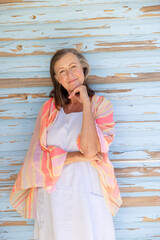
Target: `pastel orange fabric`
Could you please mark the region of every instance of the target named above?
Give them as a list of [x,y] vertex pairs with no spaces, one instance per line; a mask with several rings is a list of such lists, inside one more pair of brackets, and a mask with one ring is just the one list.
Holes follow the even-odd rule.
[[[59,111],[55,107],[54,97],[43,104],[39,113],[36,123],[30,146],[27,153],[21,169],[18,175],[10,196],[10,201],[12,205],[19,213],[21,215],[26,218],[36,218],[36,209],[37,191],[38,187],[44,187],[49,192],[56,190],[56,183],[62,171],[67,154],[67,152],[56,146],[47,146],[47,129],[54,121],[58,115]],[[109,146],[113,140],[114,136],[114,126],[115,124],[113,120],[113,107],[111,102],[100,96],[94,95],[91,100],[93,116],[94,116],[97,132],[101,146],[101,151],[104,157],[103,162],[99,163],[96,161],[92,161],[91,164],[98,171],[103,194],[106,201],[113,215],[116,214],[122,202],[117,182],[114,173],[113,167],[108,157]],[[80,134],[77,139],[77,145],[80,151]]]

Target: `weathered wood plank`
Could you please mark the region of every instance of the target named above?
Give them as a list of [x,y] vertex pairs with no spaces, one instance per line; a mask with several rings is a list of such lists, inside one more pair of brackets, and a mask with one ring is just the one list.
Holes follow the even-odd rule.
[[[50,78],[51,77],[42,77],[44,75],[48,75],[48,73],[40,72],[41,78],[37,78],[37,75],[39,75],[39,73],[35,73],[31,72],[32,73],[16,73],[17,78],[9,78],[14,73],[6,73],[2,74],[2,77],[8,77],[4,79],[5,78],[0,79],[0,84],[1,88],[12,88],[37,87],[41,87],[52,86],[52,82]],[[96,75],[90,75],[88,82],[90,84],[95,84],[99,83],[104,84],[117,83],[115,84],[124,83],[130,83],[151,82],[159,82],[160,76],[160,72],[154,73],[153,72],[147,73],[138,73],[134,72],[136,73],[123,73],[117,74],[119,73],[114,74],[114,76],[101,77]],[[26,78],[27,75],[27,77],[31,76],[33,78]],[[25,77],[23,78],[18,78],[20,77]]]
[[[118,174],[118,170],[122,171],[123,173],[123,168],[131,169],[132,172],[133,167],[138,167],[139,171],[139,172],[144,169],[144,175],[145,173],[145,168],[151,169],[149,168],[157,169],[155,168],[159,167],[160,155],[160,151],[156,151],[152,152],[146,150],[142,151],[138,151],[124,152],[112,152],[110,149],[109,153],[109,157],[112,163],[116,170],[116,174]],[[16,174],[18,174],[18,170],[19,171],[24,159],[27,152],[27,150],[22,151],[18,150],[15,150],[11,151],[6,151],[8,152],[2,151],[1,154],[0,163],[2,168],[6,170],[7,170],[9,166],[11,170],[17,171]]]
[[110,152],[110,159],[113,161],[123,163],[125,161],[130,162],[128,163],[133,162],[137,167],[137,163],[138,161],[142,161],[142,162],[146,160],[152,162],[154,165],[154,161],[160,160],[160,151],[151,151],[145,150],[143,151],[135,151],[119,152],[121,151],[114,152]]
[[[155,168],[159,167],[160,155],[160,151],[155,151],[153,152],[145,150],[143,151],[139,151],[123,152],[112,152],[110,149],[109,153],[109,157],[112,163],[116,170],[116,174],[118,174],[118,170],[122,171],[123,173],[123,168],[131,169],[132,172],[133,167],[138,167],[139,171],[139,172],[144,169],[144,175],[145,173],[145,168],[151,169],[149,168],[157,169]],[[15,150],[11,151],[2,151],[1,154],[0,162],[2,169],[7,170],[9,166],[11,170],[17,171],[16,174],[18,174],[18,170],[19,171],[24,159],[27,152],[27,150],[23,151],[17,150],[18,151]]]
[[40,102],[42,103],[48,100],[50,98],[48,97],[50,92],[53,88],[51,87],[41,87],[43,88],[37,87],[33,87],[35,88],[18,88],[4,89],[0,89],[0,104],[5,104],[30,103],[28,102],[33,103]]
[[[153,82],[129,83],[111,84],[113,83],[103,84],[90,84],[90,87],[95,91],[97,95],[103,95],[108,99],[112,101],[113,100],[133,100],[131,99],[147,100],[149,99],[154,102],[154,100],[159,100],[160,98],[159,92],[160,90],[160,81],[156,81],[158,82]],[[35,87],[29,88],[31,87],[24,87],[26,88],[22,88],[0,89],[0,105],[4,104],[33,103],[42,103],[48,99],[49,94],[52,89],[52,87]]]
[[[32,104],[28,103],[29,104],[23,104],[23,103],[21,104],[17,106],[16,104],[12,106],[12,104],[10,107],[6,105],[2,105],[1,107],[0,116],[1,114],[1,119],[12,119],[16,118],[20,119],[25,118],[36,118],[40,109],[40,108],[42,104],[40,103],[36,103]],[[19,108],[17,107],[19,106]]]
[[[144,131],[124,132],[118,132],[116,133],[116,137],[114,141],[114,145],[111,145],[110,150],[116,152],[121,152],[134,150],[135,151],[140,151],[144,150],[153,151],[158,151],[159,149],[160,136],[158,132],[153,130],[148,132]],[[26,135],[27,136],[1,136],[0,145],[0,151],[26,150],[29,146],[30,140],[30,136]]]
[[[140,176],[159,176],[159,171],[160,151],[150,152],[145,150],[143,151],[138,151],[124,152],[120,153],[111,151],[111,148],[109,152],[109,157],[115,169],[116,174],[121,177],[128,174],[128,176],[133,177]],[[18,174],[18,171],[19,171],[24,159],[27,152],[27,149],[22,151],[19,149],[20,150],[6,151],[8,152],[3,151],[1,152],[1,156],[0,161],[2,170],[6,170],[4,171],[10,170],[17,171],[15,174]],[[117,156],[119,153],[120,157],[118,159]],[[130,158],[130,157],[132,153],[132,158]]]
[[99,52],[108,51],[106,52],[113,51],[135,51],[144,49],[145,50],[150,50],[159,49],[160,46],[159,35],[157,32],[157,34],[133,35],[123,36],[123,34],[119,40],[119,36],[111,36],[97,37],[95,36],[91,38],[89,37],[78,38],[77,40],[71,38],[67,39],[45,39],[45,42],[43,39],[39,39],[27,41],[28,40],[10,41],[0,42],[0,56],[4,57],[34,55],[47,55],[47,54],[51,55],[56,49],[64,47],[75,47],[84,52]]
[[[45,4],[45,6],[68,6],[81,5],[85,5],[92,4],[90,5],[96,4],[98,4],[103,3],[101,4],[107,3],[105,4],[112,3],[117,3],[117,0],[113,0],[113,1],[110,0],[106,2],[97,0],[84,0],[86,1],[73,0],[67,1],[69,0],[61,0],[60,4],[58,1],[46,0],[29,0],[31,1],[25,0],[4,0],[0,0],[0,4],[1,3],[7,3],[3,5],[7,7],[9,7],[8,6],[12,8],[17,8],[17,5],[19,9],[19,7],[26,8],[28,6],[29,8],[31,4],[36,4],[36,6],[42,6],[40,5]],[[128,0],[127,3],[138,2],[140,1],[138,0]],[[150,2],[150,5],[152,5],[152,1],[148,0],[144,0],[145,3]],[[119,0],[118,2],[124,2],[123,0]],[[154,0],[154,2],[159,2],[159,0]],[[19,4],[22,2],[24,4]],[[13,4],[10,4],[11,3]]]
[[11,135],[31,135],[33,132],[36,119],[27,119],[24,121],[25,120],[15,119],[16,120],[12,119],[14,120],[9,120],[1,121],[0,132],[0,136]]
[[[146,51],[140,50],[142,51],[130,52],[124,52],[123,54],[120,52],[104,52],[103,54],[99,52],[93,54],[91,53],[86,53],[84,54],[91,66],[91,70],[93,69],[92,68],[97,71],[101,69],[113,68],[121,68],[121,69],[125,68],[126,71],[130,73],[134,70],[131,69],[136,69],[137,72],[142,72],[143,74],[143,68],[152,67],[152,71],[156,67],[157,67],[155,72],[158,72],[159,68],[159,51],[153,50],[155,51]],[[17,57],[16,62],[12,61],[16,58],[13,57],[8,57],[0,58],[1,62],[1,66],[0,70],[1,70],[3,74],[5,71],[20,72],[24,71],[24,67],[26,72],[29,71],[49,71],[49,65],[52,55],[44,55],[46,56],[40,55],[42,56],[38,56],[38,63],[37,60],[37,56],[27,56]],[[151,60],[148,58],[152,58],[153,62],[148,61]],[[136,68],[140,68],[141,67],[140,71]],[[94,61],[97,59],[99,61]],[[150,71],[145,71],[148,72]]]
[[[17,135],[15,136],[22,135],[31,135],[33,132],[36,119],[14,119],[10,120],[7,120],[1,121],[0,132],[0,136],[4,136]],[[155,131],[160,131],[160,122],[132,122],[118,123],[117,121],[115,128],[117,133],[118,132],[124,131],[126,132],[150,131],[154,130]]]
[[[150,118],[150,121],[159,121],[160,110],[159,107],[158,101],[157,101],[153,99],[129,99],[127,103],[126,101],[122,99],[120,100],[112,100],[113,106],[114,104],[115,121],[117,122],[138,121],[148,121]],[[0,118],[1,119],[11,119],[36,118],[42,104],[43,103],[26,103],[28,104],[22,103],[17,104],[13,105],[5,104],[1,105]]]
[[12,226],[6,226],[0,227],[0,236],[2,240],[33,240],[33,221],[30,220],[27,224],[28,225],[22,225],[23,223],[22,219],[20,222],[20,219],[18,223],[18,220],[16,223],[16,221],[12,223]]
[[[129,101],[140,100],[152,101],[154,102],[155,100],[159,101],[160,95],[159,97],[160,81],[156,81],[158,82],[146,82],[132,83],[134,82],[129,83],[111,84],[113,83],[103,84],[90,84],[90,87],[99,95],[104,95],[107,99],[116,101],[118,100],[122,100],[122,106],[124,100],[131,100]],[[49,94],[52,89],[52,87],[35,87],[29,88],[31,87],[24,87],[26,88],[22,88],[0,89],[0,98],[1,102],[0,103],[1,105],[6,104],[12,104],[14,105],[20,103],[42,103],[48,99]]]
[[[16,25],[6,26],[1,26],[2,33],[0,37],[0,41],[23,40],[44,39],[52,39],[71,38],[75,38],[84,37],[92,37],[108,36],[115,35],[113,36],[130,35],[131,33],[134,35],[139,35],[159,33],[159,28],[160,18],[149,18],[143,19],[139,18],[137,19],[127,19],[127,25],[126,23],[126,19],[118,20],[113,19],[115,21],[109,19],[105,20],[89,21],[81,21],[77,22],[75,21],[59,23],[49,23],[43,24],[25,25]],[[96,34],[94,33],[96,28]]]
[[[129,3],[126,7],[126,3],[109,3],[105,4],[101,2],[99,4],[81,5],[78,4],[77,6],[71,5],[69,6],[65,5],[53,6],[55,5],[46,6],[42,5],[38,7],[37,4],[33,4],[29,5],[25,8],[18,8],[18,4],[12,11],[9,6],[9,11],[5,5],[4,9],[2,6],[0,17],[0,24],[6,25],[19,24],[34,24],[41,23],[39,24],[48,23],[57,23],[75,21],[85,21],[89,20],[90,21],[114,19],[135,19],[141,17],[154,17],[160,16],[160,5],[157,4],[157,1],[151,3],[149,2],[139,2]],[[5,18],[4,15],[7,14],[8,18]],[[71,14],[66,14],[69,12]],[[31,14],[31,10],[33,11]],[[5,9],[5,13],[4,12]]]

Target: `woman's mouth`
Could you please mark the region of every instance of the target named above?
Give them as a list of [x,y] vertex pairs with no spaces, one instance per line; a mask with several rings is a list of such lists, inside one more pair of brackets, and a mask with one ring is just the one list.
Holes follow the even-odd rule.
[[78,79],[71,79],[73,80],[69,80],[68,83],[71,83],[77,80]]

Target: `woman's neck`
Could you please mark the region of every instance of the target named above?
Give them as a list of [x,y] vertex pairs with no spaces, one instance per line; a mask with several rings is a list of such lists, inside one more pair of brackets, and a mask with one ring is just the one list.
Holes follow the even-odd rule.
[[65,113],[67,114],[68,113],[75,112],[79,112],[83,111],[83,107],[81,103],[75,98],[72,98],[70,101],[70,103],[65,105],[63,108]]

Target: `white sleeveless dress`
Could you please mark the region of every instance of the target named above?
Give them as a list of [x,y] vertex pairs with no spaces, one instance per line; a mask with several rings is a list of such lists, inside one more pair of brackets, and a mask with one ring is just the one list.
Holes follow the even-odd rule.
[[[60,177],[56,184],[56,190],[50,194],[43,188],[38,188],[37,207],[37,219],[35,220],[34,233],[34,239],[39,240],[115,240],[115,234],[112,216],[107,206],[102,193],[98,174],[97,170],[91,166],[90,162],[78,162],[64,166]],[[47,137],[47,145],[55,145],[68,152],[79,151],[76,143],[77,137],[81,130],[82,122],[82,112],[65,114],[62,107],[58,116],[54,123],[49,127]]]

